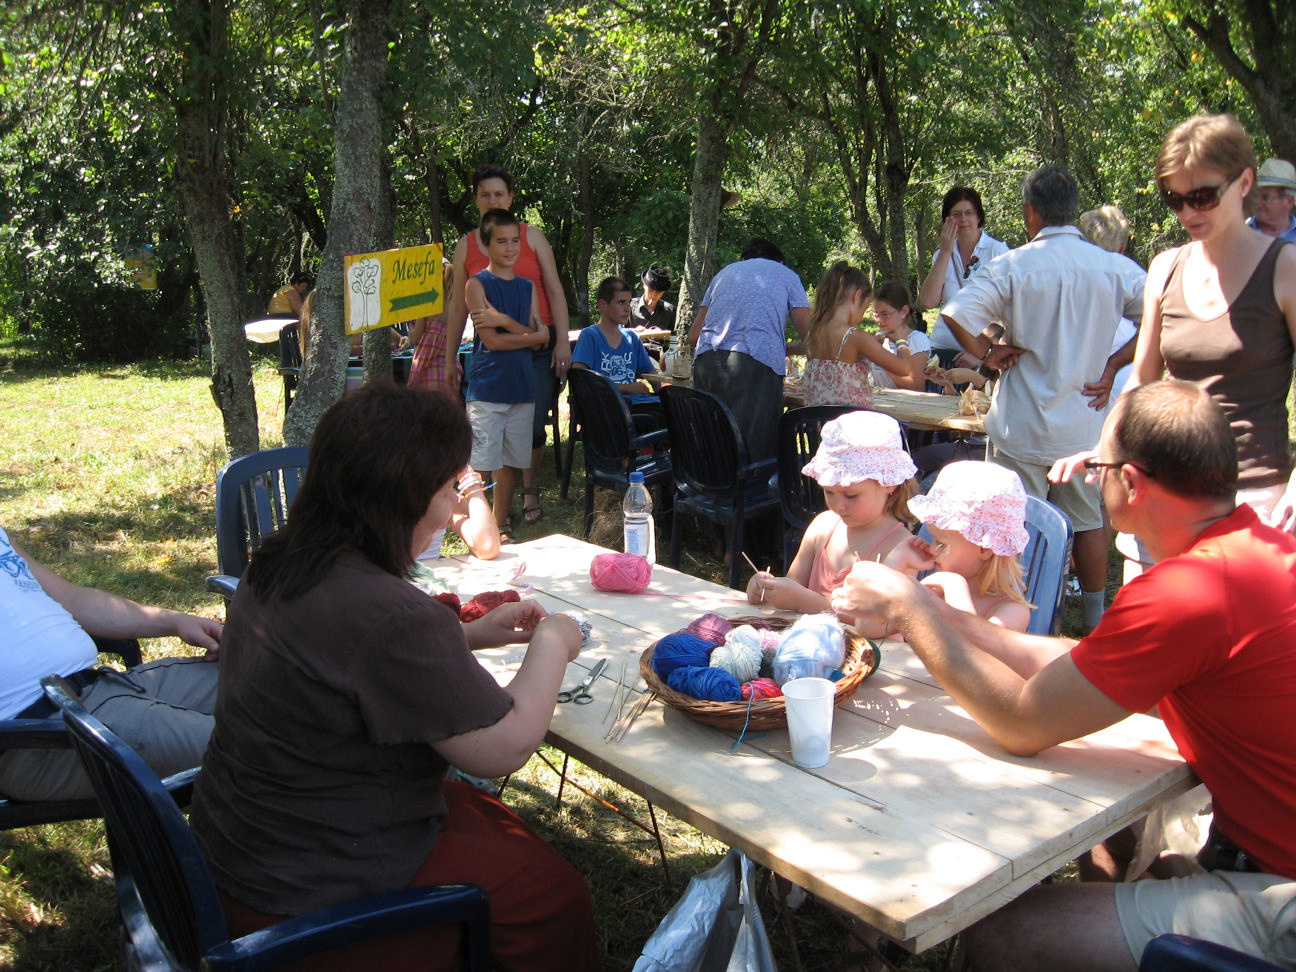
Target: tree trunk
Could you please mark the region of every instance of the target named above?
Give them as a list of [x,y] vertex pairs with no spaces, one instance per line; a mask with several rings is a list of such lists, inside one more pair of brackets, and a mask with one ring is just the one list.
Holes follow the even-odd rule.
[[185,215],[205,299],[212,349],[212,395],[221,412],[225,440],[231,459],[259,449],[259,427],[246,338],[243,330],[245,277],[242,235],[230,215],[236,210],[227,174],[225,76],[228,9],[222,0],[179,0],[173,12],[173,32],[185,52],[183,74],[176,100],[177,134],[175,176],[178,196]]
[[383,137],[383,123],[379,95],[387,77],[388,12],[389,0],[351,0],[348,15],[348,51],[335,125],[335,181],[326,248],[323,252],[308,344],[299,388],[284,423],[284,439],[290,445],[307,445],[321,414],[342,395],[349,341],[343,327],[343,259],[346,253],[372,252],[390,241],[392,231]]
[[720,209],[721,185],[727,153],[727,127],[714,110],[714,105],[707,104],[699,111],[697,148],[692,180],[692,195],[684,276],[682,281],[675,333],[682,336],[691,325],[696,313],[696,302],[701,299],[715,271],[715,253]]
[[582,239],[573,283],[578,296],[579,320],[581,327],[587,326],[595,318],[596,302],[590,286],[589,271],[592,259],[593,241],[596,230],[590,163],[587,151],[582,146],[578,155],[578,177],[582,216]]

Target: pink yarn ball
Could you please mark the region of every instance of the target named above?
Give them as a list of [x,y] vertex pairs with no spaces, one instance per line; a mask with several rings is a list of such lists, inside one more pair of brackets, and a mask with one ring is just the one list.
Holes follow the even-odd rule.
[[686,632],[714,645],[719,645],[725,642],[726,636],[733,628],[732,623],[725,618],[714,613],[709,613],[700,617],[688,625]]
[[646,559],[637,555],[625,553],[606,553],[594,556],[590,566],[590,576],[593,586],[600,591],[611,592],[639,593],[646,589],[650,581],[652,568]]
[[745,683],[741,686],[744,702],[753,696],[758,700],[782,697],[782,689],[770,678],[757,678]]

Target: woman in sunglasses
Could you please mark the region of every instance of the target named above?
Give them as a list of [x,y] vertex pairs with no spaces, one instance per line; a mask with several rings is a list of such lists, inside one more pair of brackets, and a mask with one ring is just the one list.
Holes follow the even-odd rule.
[[1250,137],[1234,117],[1225,115],[1195,115],[1172,130],[1165,139],[1155,167],[1160,195],[1191,239],[1187,244],[1164,251],[1151,262],[1145,290],[1145,304],[1132,373],[1126,390],[1159,379],[1163,373],[1200,384],[1222,406],[1238,438],[1239,501],[1248,503],[1275,525],[1296,533],[1296,492],[1289,488],[1292,464],[1288,440],[1287,401],[1292,380],[1293,353],[1296,348],[1296,248],[1246,226],[1247,198],[1256,184],[1256,159]]

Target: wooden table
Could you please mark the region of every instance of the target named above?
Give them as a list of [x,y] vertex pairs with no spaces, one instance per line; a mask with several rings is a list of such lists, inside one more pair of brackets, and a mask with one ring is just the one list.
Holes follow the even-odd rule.
[[[942,429],[984,435],[983,415],[964,415],[959,413],[959,400],[957,396],[895,389],[875,389],[873,391],[873,409],[889,415],[918,429],[929,430]],[[787,379],[784,386],[784,399],[787,407],[799,407],[805,403],[800,379]],[[679,378],[663,373],[653,373],[640,376],[656,388],[664,384],[676,384],[693,387],[692,378]]]
[[[547,610],[580,611],[594,623],[591,642],[569,669],[565,684],[574,684],[600,657],[610,659],[588,706],[556,705],[548,741],[580,761],[917,951],[932,947],[1013,899],[1086,849],[1194,784],[1160,721],[1138,714],[1104,731],[1026,759],[1008,755],[939,688],[905,644],[887,643],[880,668],[835,715],[830,763],[817,770],[803,770],[792,764],[786,730],[755,734],[733,749],[736,734],[703,726],[655,701],[618,744],[602,738],[615,715],[608,710],[623,665],[628,678],[636,678],[639,655],[651,642],[709,611],[731,616],[777,613],[748,604],[737,593],[657,565],[648,594],[601,594],[588,582],[588,563],[601,548],[562,536],[506,547],[497,561],[441,561],[435,572],[464,596],[504,587],[517,564]],[[525,651],[517,646],[477,654],[501,682],[511,678]]]

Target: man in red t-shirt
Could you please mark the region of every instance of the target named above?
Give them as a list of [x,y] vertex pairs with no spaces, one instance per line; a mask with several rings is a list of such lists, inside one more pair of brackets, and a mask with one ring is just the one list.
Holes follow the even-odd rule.
[[1100,625],[1081,642],[1020,634],[950,608],[941,600],[939,572],[920,584],[877,563],[859,563],[832,599],[833,609],[891,619],[944,688],[993,737],[1014,755],[1029,755],[1156,707],[1183,756],[1213,793],[1212,869],[1189,877],[1128,883],[1057,883],[1037,887],[968,932],[973,969],[1135,970],[1145,944],[1159,933],[1174,932],[1209,939],[1296,969],[1296,835],[1296,738],[1291,719],[1296,700],[1296,538],[1264,525],[1248,507],[1236,505],[1236,438],[1209,395],[1187,382],[1164,381],[1138,387],[1117,401],[1104,427],[1097,459],[1085,464],[1097,480],[1114,526],[1142,539],[1156,565],[1120,590]]

